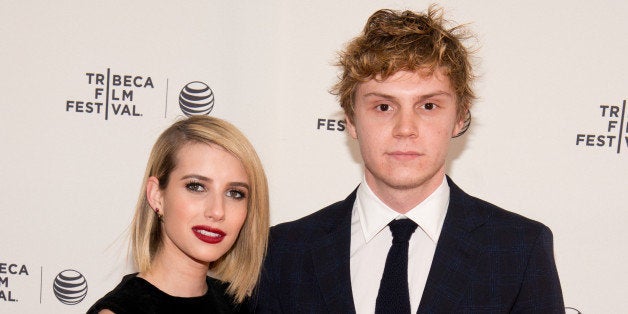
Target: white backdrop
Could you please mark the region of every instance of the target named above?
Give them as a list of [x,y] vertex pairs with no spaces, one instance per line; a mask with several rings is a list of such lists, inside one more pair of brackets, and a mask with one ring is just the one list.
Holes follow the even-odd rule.
[[[250,137],[265,165],[271,186],[272,224],[295,219],[345,197],[361,179],[362,172],[355,144],[337,123],[343,117],[334,97],[327,92],[338,74],[332,63],[342,45],[360,32],[369,14],[380,8],[425,10],[429,1],[247,1],[233,2],[205,1],[0,1],[0,146],[0,313],[81,313],[118,282],[122,275],[132,271],[126,260],[126,236],[150,148],[159,133],[182,114],[177,101],[183,86],[197,80],[210,86],[216,99],[211,114],[232,121]],[[628,275],[623,267],[628,258],[626,222],[628,159],[628,114],[621,104],[627,98],[628,2],[518,1],[441,1],[451,20],[469,24],[479,40],[478,95],[471,131],[456,141],[448,173],[466,192],[547,224],[554,232],[556,258],[566,304],[585,313],[622,313]],[[59,275],[74,277],[80,300],[54,295],[54,286],[62,283]],[[98,84],[96,77],[109,71],[109,80]]]

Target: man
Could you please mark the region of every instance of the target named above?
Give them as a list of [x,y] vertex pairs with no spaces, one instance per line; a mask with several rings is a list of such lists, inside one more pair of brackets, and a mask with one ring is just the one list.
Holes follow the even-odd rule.
[[364,179],[357,189],[343,201],[336,203],[300,220],[275,226],[271,229],[270,245],[261,280],[255,297],[257,313],[564,313],[562,294],[553,255],[552,233],[546,226],[467,195],[445,175],[445,163],[451,139],[465,132],[470,122],[470,105],[475,97],[471,87],[473,75],[468,52],[461,42],[466,37],[460,28],[446,29],[441,10],[430,7],[426,14],[381,10],[370,16],[362,35],[352,40],[341,54],[338,63],[343,72],[334,89],[346,114],[348,131],[358,142],[364,163]]

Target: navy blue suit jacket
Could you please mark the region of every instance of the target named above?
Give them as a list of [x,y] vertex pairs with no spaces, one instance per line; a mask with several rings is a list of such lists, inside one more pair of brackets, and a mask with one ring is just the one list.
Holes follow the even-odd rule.
[[[551,231],[543,224],[504,210],[486,202],[468,195],[459,188],[448,178],[451,193],[449,206],[419,308],[417,313],[565,313],[557,270],[555,266]],[[299,220],[278,225],[271,229],[270,244],[260,283],[252,300],[255,313],[355,313],[350,280],[350,262],[351,214],[356,195],[355,190],[343,201],[334,204]]]

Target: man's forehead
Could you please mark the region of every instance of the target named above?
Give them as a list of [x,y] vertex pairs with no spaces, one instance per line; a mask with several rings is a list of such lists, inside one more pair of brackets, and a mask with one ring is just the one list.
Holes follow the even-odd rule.
[[410,76],[417,75],[423,79],[429,79],[435,77],[439,80],[445,80],[450,84],[450,78],[448,69],[444,67],[431,68],[425,67],[411,70],[402,69],[392,73],[388,75],[381,73],[375,74],[372,78],[365,81],[363,83],[373,80],[379,82],[389,81],[396,80],[402,80]]
[[433,94],[445,94],[454,97],[456,96],[449,76],[443,73],[439,70],[428,73],[424,71],[398,71],[388,77],[383,78],[379,76],[360,83],[356,86],[355,96],[359,95],[364,96],[368,94],[378,94],[390,92],[392,93],[401,92],[405,93],[408,92],[424,94],[426,93]]

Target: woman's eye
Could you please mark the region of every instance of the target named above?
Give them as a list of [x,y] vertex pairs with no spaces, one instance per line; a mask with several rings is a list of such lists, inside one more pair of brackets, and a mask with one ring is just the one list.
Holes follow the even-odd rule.
[[243,199],[246,197],[246,193],[242,191],[233,189],[226,191],[226,196],[229,197],[236,199]]
[[200,183],[196,182],[193,182],[186,184],[186,188],[191,191],[196,192],[203,192],[205,191],[205,187]]
[[387,104],[378,104],[380,105],[376,105],[378,106],[376,107],[378,111],[389,111],[391,108],[391,106]]
[[437,106],[433,103],[426,103],[422,106],[427,110],[432,110]]

